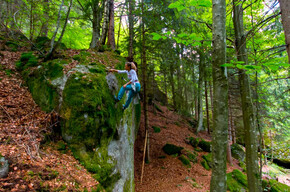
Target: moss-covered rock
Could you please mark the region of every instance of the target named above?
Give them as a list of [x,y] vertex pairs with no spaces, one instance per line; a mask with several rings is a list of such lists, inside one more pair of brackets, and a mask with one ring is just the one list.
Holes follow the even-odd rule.
[[201,164],[206,170],[210,170],[210,168],[207,162],[206,160],[205,162],[204,158],[201,162]]
[[232,192],[243,192],[247,191],[247,180],[246,175],[245,175],[240,171],[236,169],[232,172],[227,174],[227,189]]
[[152,126],[152,127],[154,131],[154,133],[159,133],[161,131],[160,127],[156,126]]
[[193,163],[197,163],[198,159],[197,161],[197,156],[198,156],[196,152],[192,151],[194,152],[187,151],[186,154],[187,158],[188,156],[189,161],[191,161]]
[[203,155],[202,157],[207,163],[210,168],[212,168],[212,162],[213,164],[212,159],[212,153],[208,153],[207,155]]
[[177,158],[183,163],[183,166],[184,164],[187,168],[191,168],[191,165],[189,160],[186,156],[182,155]]
[[282,183],[280,183],[277,181],[272,179],[270,180],[269,181],[270,192],[290,192],[290,188],[289,186]]
[[195,149],[197,147],[199,142],[199,138],[190,137],[186,139],[189,141],[187,141],[188,143],[189,144],[193,146]]
[[243,146],[240,145],[236,143],[235,143],[231,145],[231,152],[233,157],[238,160],[242,162],[244,162],[245,158],[245,151],[243,147]]
[[199,147],[204,151],[207,152],[211,152],[211,142],[208,142],[202,139],[203,140],[199,141],[198,146]]
[[180,155],[181,153],[181,149],[182,151],[183,147],[175,146],[177,145],[169,144],[167,142],[167,144],[162,147],[164,148],[162,148],[165,153],[169,155],[173,155],[176,154]]
[[[104,52],[99,59],[98,55],[94,55],[93,60],[86,58],[91,56],[91,53],[82,51],[79,55],[80,64],[73,68],[65,75],[63,69],[70,63],[71,59],[67,58],[57,59],[35,64],[36,68],[28,64],[30,59],[34,57],[32,53],[24,54],[19,63],[19,68],[35,100],[43,110],[48,111],[54,110],[58,112],[61,118],[61,131],[63,138],[67,143],[67,146],[60,143],[59,147],[62,152],[65,148],[70,148],[76,158],[88,169],[107,191],[111,191],[124,188],[128,191],[134,191],[134,143],[140,119],[141,108],[140,104],[136,105],[132,103],[129,108],[122,112],[121,105],[126,101],[125,96],[118,105],[114,103],[113,95],[123,83],[120,81],[121,77],[116,78],[113,74],[107,75],[105,72],[105,66],[99,63],[99,60],[107,56]],[[108,57],[113,58],[117,65],[121,64],[124,65],[125,60],[111,53]],[[111,81],[115,83],[110,86]]]

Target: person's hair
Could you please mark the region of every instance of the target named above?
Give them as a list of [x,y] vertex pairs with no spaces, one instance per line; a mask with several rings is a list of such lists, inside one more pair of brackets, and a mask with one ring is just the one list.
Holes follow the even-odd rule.
[[130,70],[133,69],[136,71],[137,71],[137,69],[136,65],[132,62],[126,62],[126,64],[129,68],[130,66]]

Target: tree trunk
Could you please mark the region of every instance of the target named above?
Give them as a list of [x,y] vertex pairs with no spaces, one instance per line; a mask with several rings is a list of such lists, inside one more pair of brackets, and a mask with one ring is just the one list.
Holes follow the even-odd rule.
[[104,9],[103,20],[102,33],[101,38],[98,45],[98,49],[103,45],[105,45],[107,32],[108,32],[109,14],[109,0],[104,0]]
[[205,80],[205,94],[206,108],[207,123],[207,130],[209,135],[210,133],[210,126],[209,123],[210,125],[209,120],[209,112],[208,97],[207,84],[207,80]]
[[[34,3],[33,0],[31,0],[30,3],[30,33],[29,38],[31,42],[33,39],[33,35],[34,30],[33,27],[34,29],[33,24],[34,21],[32,20],[34,19],[33,15],[34,17],[33,12],[34,6],[33,8]],[[13,20],[12,18],[12,23],[14,23]]]
[[198,122],[197,133],[201,131],[203,128],[203,97],[202,99],[203,94],[203,90],[204,74],[204,70],[205,60],[203,50],[200,50],[199,56],[200,55],[199,72],[198,90]]
[[100,36],[100,30],[101,26],[100,25],[102,17],[102,12],[103,8],[99,6],[99,0],[93,0],[92,3],[92,13],[93,17],[92,22],[92,30],[93,28],[92,35],[92,39],[90,44],[90,48],[96,48],[99,42]]
[[54,54],[54,52],[57,48],[61,42],[66,28],[70,12],[72,5],[72,0],[70,0],[70,2],[68,10],[66,16],[64,25],[60,36],[58,40],[54,46],[53,46],[48,55],[48,59],[49,58]]
[[213,19],[213,46],[212,61],[213,91],[213,97],[214,107],[213,122],[212,145],[212,152],[213,164],[211,180],[210,189],[211,192],[218,192],[227,191],[226,178],[226,159],[228,140],[228,97],[227,99],[228,91],[227,79],[226,75],[225,68],[220,66],[226,62],[226,32],[225,28],[226,18],[226,0],[212,0],[213,7],[212,11]]
[[109,5],[109,27],[108,36],[108,40],[107,44],[110,49],[115,50],[115,39],[114,34],[115,36],[114,27],[114,0],[110,0]]
[[281,13],[282,21],[283,26],[285,35],[286,47],[288,54],[288,61],[290,64],[290,5],[289,0],[279,0],[280,4]]
[[133,0],[129,0],[129,17],[128,15],[129,23],[129,43],[128,54],[128,58],[131,60],[133,60],[133,47],[134,31],[134,20],[133,13],[135,1]]
[[55,38],[57,34],[58,30],[60,26],[61,13],[63,5],[64,5],[64,0],[62,0],[62,2],[60,6],[58,14],[57,25],[55,31],[51,40],[51,45],[50,54],[52,51],[54,46],[55,40]]
[[[257,135],[255,118],[252,100],[251,96],[251,92],[248,75],[246,74],[244,70],[239,70],[240,91],[241,95],[242,106],[243,116],[243,120],[245,132],[246,157],[247,175],[248,185],[249,191],[254,192],[261,192],[261,186],[258,159]],[[237,57],[238,61],[243,61],[245,65],[247,65],[246,40],[244,35],[243,20],[243,10],[242,5],[239,1],[235,0],[233,2],[234,9],[233,7],[233,18],[235,34],[236,50]]]
[[[145,126],[145,132],[147,132],[147,137],[146,154],[146,158],[145,156],[146,162],[150,162],[149,137],[149,127],[148,112],[148,108],[147,89],[147,68],[146,57],[145,40],[145,29],[144,18],[142,17],[142,67],[143,85],[143,99],[144,97],[143,106],[144,110]],[[144,4],[143,0],[142,1],[142,15],[143,17],[144,11]]]
[[176,109],[177,106],[176,101],[176,94],[175,89],[174,74],[174,67],[172,62],[170,62],[169,65],[170,73],[169,78],[169,82],[171,87],[172,97],[174,109]]

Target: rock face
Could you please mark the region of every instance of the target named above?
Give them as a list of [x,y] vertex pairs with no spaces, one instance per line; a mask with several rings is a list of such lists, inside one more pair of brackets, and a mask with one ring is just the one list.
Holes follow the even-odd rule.
[[9,167],[8,160],[7,161],[4,157],[0,157],[0,178],[8,177],[7,176],[9,171]]
[[85,166],[87,170],[93,173],[95,177],[107,191],[134,191],[134,147],[135,135],[139,126],[141,110],[140,104],[135,105],[131,104],[130,107],[123,112],[120,107],[125,101],[125,97],[116,105],[112,95],[117,93],[118,89],[123,83],[119,75],[116,77],[113,73],[106,74],[105,66],[98,62],[88,62],[88,58],[92,58],[96,61],[104,60],[108,58],[113,58],[116,66],[124,66],[125,60],[111,53],[104,53],[99,55],[86,52],[82,52],[73,58],[80,62],[68,72],[65,75],[62,70],[67,67],[69,60],[63,59],[58,59],[40,64],[36,67],[32,68],[27,67],[27,63],[20,61],[19,66],[35,101],[39,104],[42,109],[49,112],[53,110],[57,111],[61,118],[61,132],[64,139],[68,144],[75,157]]

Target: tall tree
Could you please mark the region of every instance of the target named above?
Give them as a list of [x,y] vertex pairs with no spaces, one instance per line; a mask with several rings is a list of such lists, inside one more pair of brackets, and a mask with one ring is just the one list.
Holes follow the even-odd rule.
[[100,47],[101,46],[105,44],[108,30],[109,18],[109,1],[111,0],[104,0],[104,9],[103,18],[102,33],[98,46],[99,49]]
[[204,76],[205,60],[205,56],[203,51],[201,47],[201,50],[199,52],[200,58],[199,56],[200,61],[199,66],[199,73],[198,90],[198,123],[197,132],[201,131],[203,128],[203,94],[203,90]]
[[133,47],[134,31],[134,18],[133,13],[135,1],[133,0],[128,0],[129,4],[129,14],[128,18],[129,20],[129,41],[128,54],[128,58],[131,60],[133,60]]
[[[256,124],[254,110],[251,95],[251,91],[250,87],[249,78],[244,69],[239,69],[239,73],[240,89],[242,105],[243,116],[243,120],[245,132],[246,157],[247,175],[249,191],[254,192],[261,192],[261,185],[258,161],[258,156],[257,135]],[[233,0],[233,19],[235,35],[235,39],[236,45],[235,47],[238,61],[242,62],[246,65],[248,64],[248,60],[246,48],[246,37],[244,33],[243,18],[243,11],[242,3],[238,0]]]
[[226,0],[212,0],[212,13],[213,23],[212,27],[213,39],[212,69],[213,83],[213,98],[214,106],[213,123],[212,146],[213,167],[212,172],[210,188],[210,192],[216,192],[227,191],[226,178],[226,156],[227,152],[228,122],[228,98],[227,100],[228,89],[226,72],[225,68],[221,66],[226,62],[226,20]]
[[[102,16],[103,6],[100,6],[104,4],[98,0],[92,0],[91,6],[92,12],[92,16],[94,16],[90,20],[92,23],[92,39],[90,44],[90,48],[96,48],[98,44],[100,37],[100,30],[101,26],[100,25],[102,18]],[[84,10],[85,11],[86,9],[82,6],[80,2],[78,1],[81,6]]]
[[290,64],[290,5],[289,0],[279,0],[280,4],[281,13],[282,17],[282,22],[284,30],[286,43],[286,47],[288,54],[288,61]]
[[109,3],[109,22],[108,39],[107,44],[109,48],[112,48],[110,49],[115,50],[115,40],[114,19],[114,0],[110,0]]

